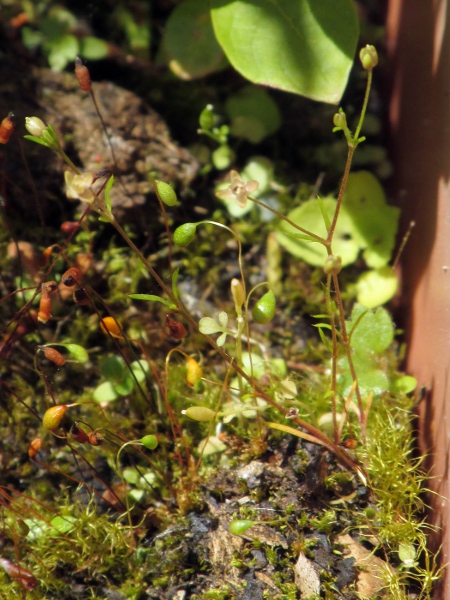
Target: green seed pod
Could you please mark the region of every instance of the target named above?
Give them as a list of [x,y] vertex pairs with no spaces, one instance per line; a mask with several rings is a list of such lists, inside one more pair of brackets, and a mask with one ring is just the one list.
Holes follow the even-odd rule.
[[275,313],[276,307],[276,299],[274,293],[270,290],[260,298],[253,308],[252,313],[253,318],[257,323],[261,324],[265,324],[269,323],[272,319]]
[[194,238],[196,233],[196,224],[192,223],[185,223],[177,228],[174,233],[173,240],[176,245],[181,247],[185,247],[189,245]]
[[173,188],[168,184],[158,180],[154,181],[156,192],[160,200],[166,205],[170,207],[176,205],[178,201],[177,196]]
[[140,439],[141,443],[147,448],[151,450],[154,450],[158,445],[158,440],[156,436],[154,435],[147,435]]
[[212,421],[215,417],[215,412],[207,407],[193,406],[181,412],[190,418],[197,421],[201,422],[205,422]]
[[242,535],[250,528],[258,523],[254,521],[248,520],[233,520],[229,525],[228,529],[231,534],[237,536]]
[[66,411],[68,407],[67,405],[57,405],[50,408],[45,412],[42,423],[45,428],[50,431],[55,431],[60,425]]

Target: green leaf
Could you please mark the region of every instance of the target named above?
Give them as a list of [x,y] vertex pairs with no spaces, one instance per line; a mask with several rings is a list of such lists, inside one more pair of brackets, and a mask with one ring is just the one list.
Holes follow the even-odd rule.
[[394,377],[391,383],[390,391],[395,394],[395,393],[404,394],[408,394],[412,392],[416,389],[417,385],[417,381],[414,377],[406,375],[399,375]]
[[277,105],[266,90],[250,85],[243,88],[227,99],[225,107],[231,122],[231,134],[247,140],[252,143],[256,144],[277,131],[281,124],[281,119],[279,110]]
[[186,0],[175,7],[165,25],[163,40],[163,48],[167,54],[169,66],[173,73],[182,79],[189,80],[205,76],[216,71],[224,66],[224,57],[223,52],[215,37],[211,22],[209,7],[209,0]]
[[212,318],[210,317],[205,317],[200,319],[199,326],[199,330],[203,335],[209,335],[223,331],[223,327]]
[[128,371],[127,371],[124,379],[119,383],[114,386],[117,393],[122,396],[126,396],[130,395],[133,391],[136,385],[135,380],[132,374]]
[[356,284],[357,296],[357,302],[368,308],[374,308],[384,304],[393,298],[398,288],[398,280],[396,275],[390,266],[385,266],[378,269],[370,270],[362,274],[358,279]]
[[[374,396],[378,396],[389,389],[389,379],[386,373],[380,367],[377,357],[365,352],[354,353],[353,362],[357,377],[360,390],[363,396],[367,396],[372,392]],[[349,370],[346,358],[342,358],[338,364],[340,374],[338,378],[338,382],[341,394],[346,398],[352,389],[353,379]]]
[[111,212],[112,208],[111,201],[110,192],[114,183],[115,180],[113,175],[111,175],[108,180],[105,187],[104,194],[105,201],[109,212]]
[[140,360],[138,361],[133,361],[130,366],[131,370],[132,370],[138,383],[140,384],[144,382],[146,378],[146,376],[150,370],[148,363],[144,360]]
[[75,517],[66,516],[68,517],[55,516],[50,522],[50,524],[54,530],[52,534],[66,534],[73,530],[75,525]]
[[368,266],[374,268],[383,267],[390,261],[395,242],[400,212],[398,208],[387,205],[383,188],[376,177],[368,171],[360,171],[350,174],[343,199],[343,205],[353,224],[353,233],[355,240],[364,250],[363,256]]
[[48,59],[51,69],[57,71],[61,71],[66,67],[67,63],[73,61],[79,53],[79,44],[77,38],[71,34],[67,34],[48,41],[44,44],[44,49],[48,55]]
[[[323,266],[327,257],[327,253],[325,247],[319,243],[310,243],[301,239],[292,239],[301,235],[295,228],[284,221],[280,221],[276,229],[278,242],[293,255],[299,257],[309,264],[316,266]],[[343,266],[350,264],[356,260],[359,252],[359,246],[354,237],[354,228],[351,220],[346,210],[342,206],[333,239],[333,254],[341,257]],[[315,198],[305,202],[299,207],[291,211],[287,216],[291,221],[309,231],[324,238],[327,236],[327,230],[323,219],[319,202]],[[336,200],[330,197],[322,199],[322,205],[331,219],[333,217],[336,206]]]
[[98,386],[93,393],[93,398],[97,403],[110,402],[115,400],[119,397],[115,390],[114,385],[110,381],[106,381]]
[[367,311],[358,324],[353,333],[351,339],[351,347],[357,351],[365,350],[365,351],[377,354],[381,354],[391,345],[394,338],[394,326],[391,318],[388,312],[384,308],[379,308],[375,311],[368,310],[360,304],[355,304],[351,314],[351,319],[348,325],[349,332],[355,323],[363,312]]
[[302,95],[315,100],[332,103],[338,103],[343,93],[352,64],[358,37],[358,20],[352,0],[261,0],[252,2],[241,0],[211,0],[211,16],[217,38],[233,67],[252,82],[266,85]]
[[126,371],[127,369],[125,361],[119,356],[109,356],[104,359],[102,365],[102,374],[104,378],[114,383],[118,383],[122,381],[125,377]]
[[82,364],[89,362],[89,357],[88,353],[85,348],[79,345],[75,344],[55,344],[65,347],[71,356],[72,356],[73,360]]
[[168,300],[162,298],[158,296],[150,294],[130,294],[129,296],[131,299],[147,301],[159,302],[166,306],[171,310],[175,310],[177,308],[175,304]]
[[108,57],[109,52],[109,48],[107,43],[103,40],[99,38],[92,36],[86,36],[80,40],[80,53],[83,58],[90,60],[100,60]]

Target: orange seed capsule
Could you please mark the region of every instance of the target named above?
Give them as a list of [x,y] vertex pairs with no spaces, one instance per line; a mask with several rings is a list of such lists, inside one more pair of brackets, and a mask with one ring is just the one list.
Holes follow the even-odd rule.
[[78,56],[75,60],[75,75],[78,82],[81,90],[87,92],[91,92],[92,88],[89,71],[87,67],[83,64],[81,59]]
[[54,348],[50,347],[42,347],[41,349],[43,352],[45,357],[52,362],[58,366],[62,366],[65,362],[65,358],[59,351]]
[[46,323],[51,317],[51,303],[52,301],[49,292],[49,290],[46,283],[42,283],[41,290],[41,296],[38,313],[37,317],[39,322]]
[[124,339],[124,337],[117,321],[113,317],[109,316],[104,318],[100,321],[100,326],[103,332],[110,335],[115,338]]
[[60,425],[66,411],[68,407],[67,405],[57,405],[50,408],[45,412],[42,422],[44,427],[50,431],[55,431]]
[[14,120],[14,113],[10,112],[7,117],[3,119],[0,125],[0,143],[5,144],[8,142],[13,132],[15,127]]
[[28,454],[30,458],[34,458],[42,447],[42,440],[39,438],[34,438],[36,439],[32,440],[29,446],[28,450]]

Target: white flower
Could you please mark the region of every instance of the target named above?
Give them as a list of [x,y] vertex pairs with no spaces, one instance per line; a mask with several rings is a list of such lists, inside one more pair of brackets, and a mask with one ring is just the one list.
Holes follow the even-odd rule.
[[28,132],[32,135],[39,138],[41,137],[46,127],[45,123],[41,119],[37,117],[25,117],[25,126]]
[[95,195],[90,186],[91,186],[94,180],[94,173],[88,172],[81,174],[75,174],[70,171],[65,171],[64,175],[66,186],[66,194],[69,199],[79,199],[89,204],[94,203]]
[[259,187],[259,183],[254,180],[248,182],[244,182],[237,171],[233,170],[229,173],[230,181],[230,185],[223,190],[216,191],[216,196],[224,200],[236,200],[240,207],[244,208],[247,202],[247,197]]

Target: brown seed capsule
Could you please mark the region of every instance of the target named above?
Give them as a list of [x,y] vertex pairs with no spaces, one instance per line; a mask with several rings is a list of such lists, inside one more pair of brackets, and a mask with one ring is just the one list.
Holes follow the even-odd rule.
[[81,305],[86,305],[90,304],[90,301],[88,296],[84,289],[76,289],[73,293],[73,299],[76,304]]
[[65,272],[62,276],[62,282],[65,286],[69,287],[73,287],[75,285],[80,283],[82,279],[81,271],[76,267],[72,267]]
[[188,335],[187,331],[185,327],[182,323],[172,320],[172,316],[170,313],[166,315],[166,322],[170,335],[177,340],[184,339]]
[[28,450],[28,454],[30,458],[34,458],[42,447],[42,440],[39,438],[34,438],[36,439],[32,440],[29,446]]
[[7,117],[3,119],[0,125],[0,144],[6,144],[9,140],[14,130],[15,125],[14,122],[14,113],[10,112]]
[[75,75],[78,82],[82,91],[89,92],[92,90],[92,86],[89,72],[88,68],[83,64],[81,59],[78,56],[75,60]]
[[94,432],[90,432],[87,436],[88,438],[88,442],[93,446],[97,446],[101,445],[104,439],[103,435],[95,431],[92,431]]
[[65,361],[65,357],[57,350],[51,347],[41,347],[42,352],[43,352],[45,357],[52,362],[58,366],[60,366],[64,365]]
[[57,291],[58,287],[58,285],[56,281],[46,281],[45,284],[48,292],[51,294]]
[[29,591],[34,590],[38,583],[37,579],[34,576],[31,572],[16,564],[4,558],[0,558],[0,565],[10,577],[22,585],[22,587]]
[[78,442],[83,444],[89,441],[89,437],[84,430],[79,427],[78,426],[76,422],[75,422],[73,426],[71,428],[70,433],[74,440]]
[[68,407],[67,405],[57,405],[50,408],[45,412],[42,422],[44,427],[50,431],[55,431],[60,425],[66,411]]
[[74,232],[78,229],[80,228],[80,226],[79,222],[75,221],[76,222],[70,221],[66,221],[61,224],[60,228],[62,232],[68,235],[72,234]]

